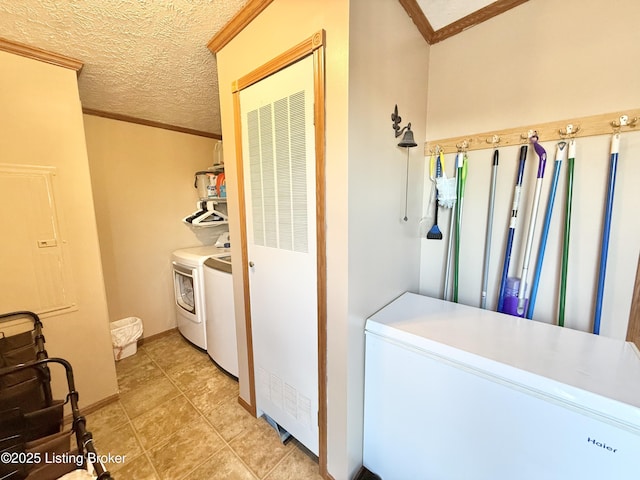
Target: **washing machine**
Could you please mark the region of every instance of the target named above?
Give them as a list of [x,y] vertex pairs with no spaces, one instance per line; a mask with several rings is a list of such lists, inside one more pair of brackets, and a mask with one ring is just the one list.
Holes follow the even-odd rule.
[[222,250],[214,246],[202,246],[177,250],[172,253],[172,265],[177,325],[180,332],[186,339],[196,346],[204,350],[207,349],[205,292],[204,283],[204,262],[213,255],[220,254]]

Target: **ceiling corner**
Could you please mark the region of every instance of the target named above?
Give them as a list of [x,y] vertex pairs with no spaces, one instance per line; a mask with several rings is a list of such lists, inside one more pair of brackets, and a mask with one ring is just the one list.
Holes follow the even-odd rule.
[[436,33],[420,7],[416,0],[399,0],[399,2],[412,20],[427,43],[432,44]]

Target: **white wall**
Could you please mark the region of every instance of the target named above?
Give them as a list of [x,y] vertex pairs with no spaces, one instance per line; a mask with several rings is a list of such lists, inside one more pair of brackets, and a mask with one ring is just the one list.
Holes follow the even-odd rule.
[[[640,4],[631,0],[600,2],[534,0],[432,47],[430,67],[427,139],[433,140],[532,124],[636,108],[640,105],[639,75],[640,64],[628,60],[640,57],[640,31],[635,23],[640,14]],[[591,329],[609,158],[610,135],[578,139],[573,207],[566,319],[566,326],[587,331]],[[625,338],[640,241],[640,228],[635,210],[640,169],[634,158],[640,151],[640,133],[623,134],[617,180],[601,334],[617,338]],[[462,303],[479,306],[482,265],[492,154],[491,150],[469,152],[469,170],[463,220],[460,297]],[[489,306],[495,308],[518,156],[517,147],[501,148],[489,287]],[[534,319],[555,323],[561,252],[561,241],[567,162],[562,169]],[[444,241],[422,240],[421,292],[438,297],[442,289],[446,236]],[[525,176],[525,184],[511,264],[511,276],[519,272],[530,213],[537,159],[530,149]],[[553,171],[556,141],[541,140],[549,155],[530,270],[535,266],[535,257]],[[447,155],[447,174],[452,175],[455,155]],[[447,231],[448,211],[440,223],[441,229]],[[430,191],[427,184],[425,202]]]

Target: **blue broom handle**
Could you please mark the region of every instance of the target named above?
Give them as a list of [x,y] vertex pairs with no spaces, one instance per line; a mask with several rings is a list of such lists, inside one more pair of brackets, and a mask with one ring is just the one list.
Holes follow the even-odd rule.
[[612,139],[609,176],[606,207],[602,240],[597,293],[593,329],[593,333],[599,335],[600,331],[601,317],[603,301],[606,272],[607,260],[614,196],[620,137],[620,133],[615,133]]
[[533,316],[542,269],[543,262],[546,248],[557,188],[562,161],[566,156],[566,142],[559,142],[557,146],[554,167],[554,172],[551,189],[549,195],[539,250],[538,256],[536,264],[528,308],[526,318],[531,319]]

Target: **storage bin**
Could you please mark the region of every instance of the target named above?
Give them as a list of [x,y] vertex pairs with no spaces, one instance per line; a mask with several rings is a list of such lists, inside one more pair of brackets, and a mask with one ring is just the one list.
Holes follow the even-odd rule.
[[143,330],[141,318],[133,317],[128,317],[110,323],[112,341],[114,358],[117,361],[133,355],[137,352],[137,340],[142,336]]

